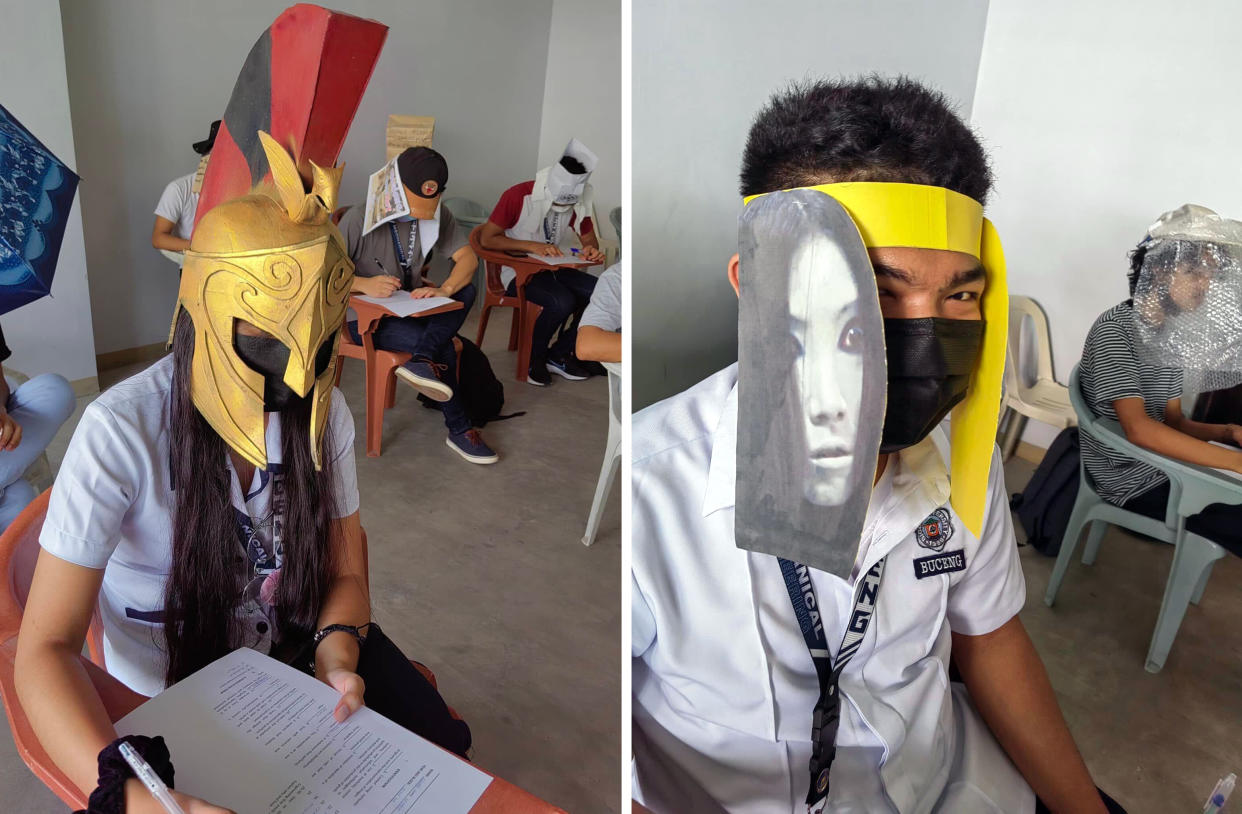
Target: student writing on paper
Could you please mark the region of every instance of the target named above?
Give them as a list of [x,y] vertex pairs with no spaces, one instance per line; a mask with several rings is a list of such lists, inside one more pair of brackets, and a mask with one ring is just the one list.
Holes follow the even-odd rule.
[[[1234,304],[1242,279],[1242,223],[1222,218],[1204,207],[1188,205],[1161,216],[1130,255],[1129,288],[1131,297],[1100,315],[1088,333],[1079,370],[1080,384],[1085,401],[1096,416],[1117,420],[1130,442],[1170,458],[1242,473],[1242,450],[1215,444],[1242,444],[1242,425],[1192,421],[1182,413],[1183,364],[1236,366],[1239,361],[1214,342],[1212,337],[1235,335],[1239,318]],[[1163,521],[1171,491],[1168,478],[1158,469],[1106,447],[1085,434],[1080,437],[1083,462],[1101,496],[1110,503]],[[1242,507],[1215,504],[1186,519],[1186,529],[1242,554]]]
[[[188,249],[173,323],[172,354],[106,392],[87,408],[66,453],[40,536],[40,554],[23,620],[16,666],[17,691],[40,741],[54,762],[83,790],[92,789],[115,734],[78,658],[95,607],[102,618],[105,662],[109,673],[142,694],[153,695],[237,647],[249,647],[305,668],[313,657],[315,676],[340,692],[337,721],[358,709],[374,676],[360,676],[360,656],[376,634],[363,638],[358,629],[371,621],[349,409],[333,384],[338,332],[344,319],[352,267],[322,201],[333,201],[340,174],[316,169],[314,190],[308,195],[291,157],[267,134],[258,134],[276,186],[218,205],[201,218]],[[418,733],[460,754],[470,743],[464,723],[452,720],[435,691],[405,662],[409,704],[418,704]],[[127,811],[158,811],[132,780],[126,786]],[[290,293],[288,267],[300,269]]]
[[[527,252],[556,257],[565,253],[560,246],[575,231],[582,244],[582,259],[592,262],[604,261],[594,229],[593,187],[587,182],[599,159],[582,143],[573,138],[557,163],[538,172],[535,179],[514,185],[504,192],[480,234],[481,243],[487,249]],[[527,299],[543,307],[533,329],[531,360],[527,381],[536,386],[549,385],[551,372],[570,380],[583,380],[591,374],[574,355],[577,326],[594,290],[597,278],[584,270],[568,268],[555,268],[532,275],[524,287]],[[502,280],[509,296],[517,296],[515,270],[507,266],[502,268]]]
[[[440,203],[448,178],[448,164],[440,153],[428,147],[412,147],[399,154],[396,165],[410,212],[408,216],[382,223],[364,233],[364,206],[353,206],[343,217],[339,225],[355,265],[353,292],[375,297],[387,297],[398,291],[409,291],[413,297],[449,297],[465,304],[463,309],[429,316],[384,317],[373,334],[377,348],[411,354],[412,358],[396,371],[398,377],[431,400],[440,403],[448,433],[446,445],[465,460],[477,464],[494,464],[499,457],[472,425],[456,392],[456,356],[452,340],[466,319],[477,293],[472,281],[478,261],[449,210]],[[441,286],[426,285],[421,275],[434,252],[450,258],[454,266]],[[356,341],[361,342],[355,322],[347,326]]]

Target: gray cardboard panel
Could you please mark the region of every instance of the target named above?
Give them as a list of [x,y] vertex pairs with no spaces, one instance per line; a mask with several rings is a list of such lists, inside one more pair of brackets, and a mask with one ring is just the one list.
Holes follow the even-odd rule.
[[872,489],[885,411],[886,365],[883,324],[872,265],[855,225],[840,203],[820,191],[796,190],[769,194],[747,205],[739,219],[740,271],[738,421],[735,541],[740,548],[786,558],[849,579]]

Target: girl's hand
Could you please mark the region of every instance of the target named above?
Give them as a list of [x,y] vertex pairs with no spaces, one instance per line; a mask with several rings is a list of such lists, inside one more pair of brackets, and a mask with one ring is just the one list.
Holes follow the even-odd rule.
[[[166,814],[166,809],[150,794],[139,780],[132,778],[126,781],[125,790],[125,814]],[[232,810],[216,806],[194,797],[170,790],[174,798],[186,814],[235,814]]]
[[320,679],[341,693],[341,698],[333,713],[334,719],[338,722],[342,722],[364,705],[363,700],[365,685],[362,679],[357,673],[342,669],[331,669]]
[[0,450],[9,451],[15,450],[20,443],[22,436],[22,429],[15,419],[0,407]]

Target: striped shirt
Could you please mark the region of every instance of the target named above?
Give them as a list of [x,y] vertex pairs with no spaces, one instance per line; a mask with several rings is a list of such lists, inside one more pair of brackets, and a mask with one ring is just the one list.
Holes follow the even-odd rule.
[[[1154,420],[1164,422],[1167,401],[1182,397],[1183,375],[1181,369],[1156,367],[1141,362],[1137,356],[1133,312],[1129,302],[1124,302],[1103,313],[1089,331],[1079,369],[1080,383],[1085,401],[1096,416],[1118,420],[1113,401],[1137,396],[1143,400],[1146,414]],[[1084,465],[1099,494],[1109,502],[1119,505],[1165,482],[1167,478],[1160,470],[1110,449],[1083,433],[1080,440]]]

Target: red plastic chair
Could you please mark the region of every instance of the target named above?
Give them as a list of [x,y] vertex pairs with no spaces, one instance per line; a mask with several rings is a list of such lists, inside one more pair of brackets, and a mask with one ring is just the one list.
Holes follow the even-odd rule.
[[[522,258],[483,248],[480,241],[482,225],[473,228],[470,234],[470,245],[479,260],[485,264],[486,286],[475,345],[482,346],[492,307],[514,308],[509,338],[508,351],[518,350],[516,377],[518,381],[526,381],[529,369],[534,325],[537,318],[542,312],[542,307],[525,300],[525,283],[531,274],[548,269],[546,265],[527,260],[524,264]],[[505,264],[519,271],[516,288],[517,296],[510,297],[501,279],[501,269]]]

